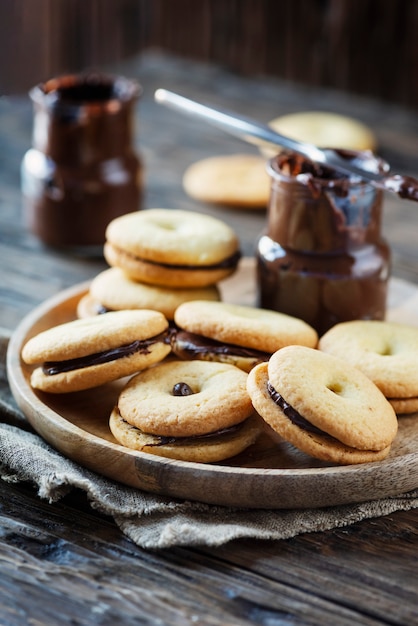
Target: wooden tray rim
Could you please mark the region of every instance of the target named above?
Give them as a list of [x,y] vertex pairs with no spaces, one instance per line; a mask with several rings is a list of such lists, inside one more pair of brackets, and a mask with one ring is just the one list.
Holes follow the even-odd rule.
[[[31,409],[54,425],[77,437],[81,443],[88,437],[94,444],[113,453],[131,459],[135,464],[136,469],[140,474],[142,465],[156,467],[158,471],[179,472],[179,476],[184,476],[189,472],[207,476],[208,481],[225,479],[233,475],[255,477],[262,479],[281,479],[285,481],[289,477],[292,487],[302,479],[342,479],[346,476],[356,474],[364,478],[384,469],[384,475],[401,474],[403,466],[409,471],[417,464],[417,473],[412,473],[411,479],[406,481],[404,492],[418,487],[418,451],[381,462],[358,465],[321,467],[313,468],[282,468],[237,467],[219,464],[204,464],[187,462],[151,455],[126,448],[84,430],[53,410],[42,402],[27,382],[24,373],[25,366],[20,359],[21,348],[29,336],[34,325],[53,309],[87,291],[90,282],[84,282],[68,288],[56,294],[33,309],[20,323],[11,337],[7,357],[7,370],[12,393],[33,428],[48,441],[48,434],[39,430],[38,420],[31,414]],[[145,477],[145,482],[139,481],[139,485],[135,485],[135,480],[122,481],[124,484],[177,498],[188,498],[188,494],[181,489],[171,489],[164,486],[162,490],[156,485],[148,485]],[[235,506],[243,506],[241,497],[225,499],[223,493],[215,498],[196,497],[192,494],[191,498],[212,504]],[[255,502],[254,508],[289,508],[289,497],[279,497],[269,502]],[[328,502],[321,502],[319,506],[363,501],[360,493],[352,499],[338,501],[334,498]],[[396,481],[383,495],[396,495],[398,491]],[[74,459],[95,472],[95,465],[79,459]],[[305,508],[312,505],[311,501],[307,506],[295,503],[295,508]],[[111,473],[107,477],[121,481]],[[383,497],[380,492],[376,497]],[[370,499],[369,495],[363,499]],[[245,506],[250,506],[246,501]]]

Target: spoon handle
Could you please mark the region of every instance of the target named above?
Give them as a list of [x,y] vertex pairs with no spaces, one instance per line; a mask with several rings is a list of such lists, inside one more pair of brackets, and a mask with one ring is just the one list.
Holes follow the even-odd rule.
[[[286,148],[304,156],[316,163],[320,163],[346,175],[354,175],[371,183],[378,188],[394,193],[403,198],[418,201],[418,180],[408,176],[394,175],[389,176],[387,172],[375,171],[367,168],[368,160],[360,161],[355,158],[344,157],[344,152],[336,149],[322,149],[310,143],[301,142],[281,134],[269,127],[251,119],[226,110],[215,108],[195,101],[165,89],[156,89],[154,96],[156,101],[173,109],[187,113],[192,116],[206,121],[219,128],[252,144]],[[373,159],[369,159],[370,164]]]
[[303,155],[315,162],[325,163],[326,159],[322,151],[315,146],[307,143],[303,143],[278,133],[266,125],[261,124],[253,120],[225,110],[220,110],[192,100],[165,89],[157,89],[155,93],[155,100],[159,103],[166,105],[173,109],[185,112],[193,116],[204,120],[252,144],[287,148]]

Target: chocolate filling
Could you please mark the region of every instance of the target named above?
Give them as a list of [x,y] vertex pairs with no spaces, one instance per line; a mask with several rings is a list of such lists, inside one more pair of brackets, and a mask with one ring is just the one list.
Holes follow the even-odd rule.
[[191,395],[194,393],[190,386],[187,383],[183,382],[179,382],[174,385],[172,390],[172,394],[177,397],[183,397]]
[[209,265],[189,265],[165,263],[140,258],[131,253],[124,251],[120,251],[125,255],[130,257],[138,261],[152,265],[164,267],[170,269],[189,270],[193,271],[194,270],[200,271],[205,270],[212,270],[233,268],[237,265],[241,257],[241,252],[239,251],[235,252],[234,254],[218,263]]
[[123,420],[127,425],[143,434],[157,439],[157,441],[153,443],[146,443],[146,447],[156,447],[166,445],[195,445],[200,440],[206,441],[220,436],[233,434],[239,430],[244,424],[246,420],[237,424],[208,433],[197,435],[192,435],[180,437],[170,436],[162,436],[144,432],[140,429],[130,424],[122,417]]
[[43,373],[49,376],[105,363],[122,358],[130,356],[136,353],[146,354],[150,353],[149,347],[158,342],[162,342],[166,343],[167,339],[167,331],[151,338],[143,340],[136,340],[130,343],[114,348],[92,354],[63,361],[47,361],[42,366]]
[[286,416],[295,425],[305,431],[322,436],[323,437],[332,438],[329,434],[316,427],[307,420],[287,402],[284,399],[275,389],[271,384],[269,380],[267,383],[267,391],[272,399],[280,408]]
[[152,446],[173,445],[183,445],[189,443],[195,445],[197,441],[202,439],[206,440],[220,436],[235,433],[242,425],[242,423],[235,425],[212,432],[200,435],[183,437],[173,437],[159,436],[153,435],[158,438],[158,442],[151,444],[146,444]]
[[260,351],[231,344],[221,342],[182,330],[177,330],[172,336],[172,349],[175,354],[182,358],[193,358],[198,359],[200,355],[212,354],[247,358],[262,362],[266,361],[270,358],[271,354]]

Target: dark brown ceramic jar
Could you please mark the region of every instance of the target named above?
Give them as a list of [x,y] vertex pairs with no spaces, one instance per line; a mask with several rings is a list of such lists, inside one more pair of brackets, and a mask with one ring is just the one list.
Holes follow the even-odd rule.
[[133,147],[133,114],[135,104],[141,92],[138,82],[122,77],[113,77],[99,74],[67,75],[34,87],[30,93],[34,108],[33,147],[25,154],[22,164],[22,187],[25,222],[30,231],[47,245],[81,253],[101,252],[104,243],[106,226],[114,217],[140,209],[142,185],[142,164]]
[[[336,173],[314,164],[293,153],[279,155],[270,161],[271,191],[266,232],[258,240],[257,251],[258,305],[304,319],[321,334],[337,323],[355,319],[381,320],[385,316],[390,254],[389,248],[381,234],[382,192],[370,184],[353,177],[339,177]],[[366,152],[367,166],[379,171],[387,171],[388,165]],[[346,158],[361,158],[363,154],[345,153]]]

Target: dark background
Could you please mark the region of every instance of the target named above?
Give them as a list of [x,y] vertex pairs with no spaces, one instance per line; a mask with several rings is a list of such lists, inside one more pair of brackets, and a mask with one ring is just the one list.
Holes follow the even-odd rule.
[[143,50],[156,49],[197,60],[213,62],[244,76],[272,76],[307,85],[322,86],[375,98],[413,108],[418,108],[418,35],[418,2],[414,0],[0,0],[0,93],[20,93],[36,83],[57,74],[97,67],[138,54]]

